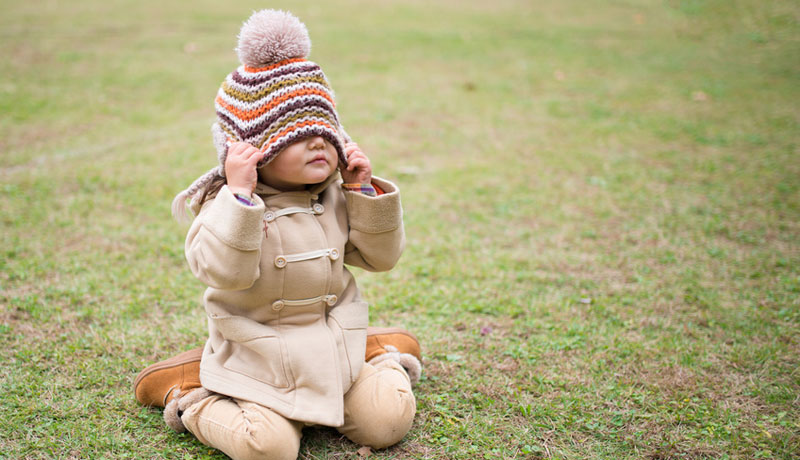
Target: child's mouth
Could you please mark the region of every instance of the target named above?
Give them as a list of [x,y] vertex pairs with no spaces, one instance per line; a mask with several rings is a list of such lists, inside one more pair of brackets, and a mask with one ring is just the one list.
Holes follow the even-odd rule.
[[319,155],[315,157],[310,161],[309,160],[309,164],[323,164],[321,163],[327,164],[327,160],[324,155]]

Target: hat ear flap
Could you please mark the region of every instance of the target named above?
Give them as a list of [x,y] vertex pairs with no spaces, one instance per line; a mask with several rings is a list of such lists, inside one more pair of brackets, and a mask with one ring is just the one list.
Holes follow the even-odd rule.
[[220,175],[225,176],[224,166],[227,155],[228,145],[228,136],[222,129],[218,122],[212,124],[211,128],[213,143],[218,155]]
[[336,149],[338,153],[339,160],[340,166],[347,167],[348,163],[347,158],[345,154],[345,145],[350,142],[353,142],[349,136],[341,125],[337,125],[336,135],[335,135],[334,139],[327,138],[332,143]]
[[342,139],[343,143],[347,143],[352,142],[352,140],[345,130],[341,124],[338,125],[338,130],[339,134]]

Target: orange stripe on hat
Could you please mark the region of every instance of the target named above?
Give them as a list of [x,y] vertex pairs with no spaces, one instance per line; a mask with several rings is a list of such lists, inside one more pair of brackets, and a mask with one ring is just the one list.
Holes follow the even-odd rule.
[[303,62],[307,60],[303,58],[294,58],[292,59],[287,59],[265,67],[253,67],[245,65],[244,70],[249,73],[255,73],[267,71],[286,65],[298,62]]

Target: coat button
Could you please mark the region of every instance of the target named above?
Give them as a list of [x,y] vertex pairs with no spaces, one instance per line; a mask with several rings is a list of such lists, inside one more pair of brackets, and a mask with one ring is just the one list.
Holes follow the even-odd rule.
[[264,220],[267,222],[272,222],[274,219],[275,221],[275,215],[273,212],[269,211],[264,214]]
[[323,205],[319,203],[315,203],[313,206],[313,211],[317,214],[322,214],[324,211],[324,207]]
[[335,261],[336,260],[339,258],[339,252],[337,248],[333,248],[330,250],[329,257],[330,259]]
[[326,302],[328,306],[333,306],[337,303],[338,299],[336,295],[331,295],[327,296]]
[[272,304],[272,308],[274,311],[278,311],[282,310],[285,304],[284,303],[282,300],[277,300]]
[[277,268],[283,268],[287,265],[287,261],[285,257],[283,256],[276,256],[274,263]]

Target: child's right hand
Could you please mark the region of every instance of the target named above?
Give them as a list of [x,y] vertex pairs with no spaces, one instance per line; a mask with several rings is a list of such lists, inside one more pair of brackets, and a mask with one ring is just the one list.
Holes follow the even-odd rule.
[[237,193],[249,197],[252,193],[256,186],[258,177],[256,169],[257,163],[263,158],[263,154],[259,149],[248,143],[244,142],[234,142],[229,146],[225,163],[226,182],[230,191],[235,194]]

